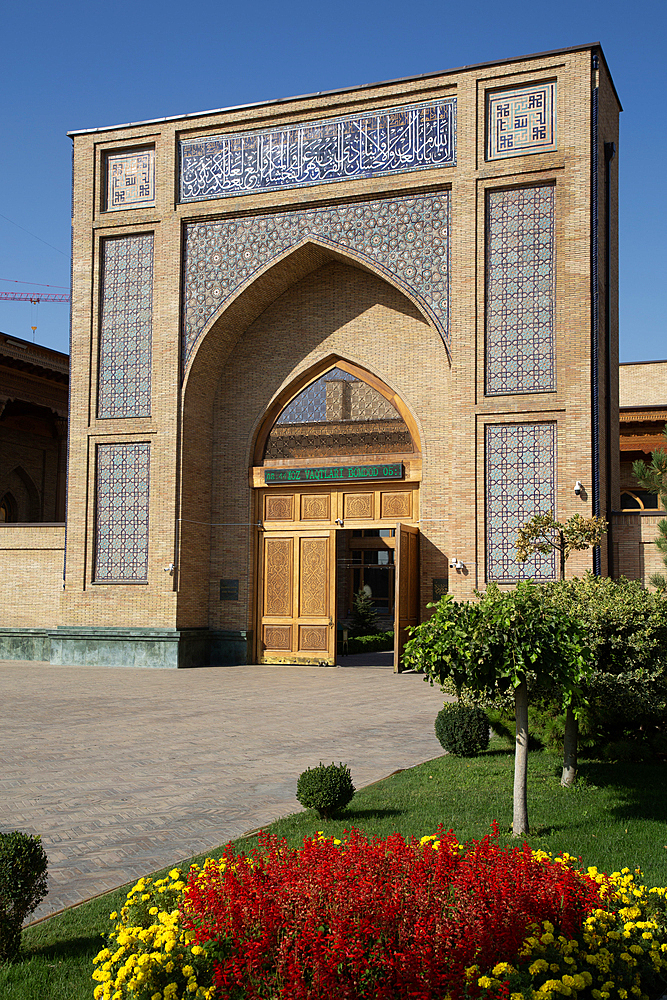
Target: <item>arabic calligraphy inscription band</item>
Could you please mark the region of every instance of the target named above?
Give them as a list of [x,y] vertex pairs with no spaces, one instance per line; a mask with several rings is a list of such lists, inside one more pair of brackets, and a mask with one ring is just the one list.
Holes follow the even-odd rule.
[[273,130],[215,136],[204,139],[189,139],[181,142],[181,202],[187,202],[233,196],[253,191],[265,191],[451,166],[456,164],[456,98],[303,124]]

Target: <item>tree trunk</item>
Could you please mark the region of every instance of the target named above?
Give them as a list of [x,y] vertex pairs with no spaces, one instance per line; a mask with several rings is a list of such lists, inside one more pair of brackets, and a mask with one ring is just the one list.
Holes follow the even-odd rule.
[[518,837],[528,833],[529,829],[527,807],[527,771],[528,749],[528,701],[527,682],[525,678],[515,690],[515,707],[516,727],[513,805],[513,836]]
[[560,580],[565,581],[565,565],[566,561],[565,550],[565,542],[564,533],[561,529],[559,533],[559,544],[560,566]]
[[571,787],[575,784],[577,771],[578,735],[578,723],[573,711],[572,706],[568,705],[566,712],[564,739],[564,756],[561,783],[562,787]]

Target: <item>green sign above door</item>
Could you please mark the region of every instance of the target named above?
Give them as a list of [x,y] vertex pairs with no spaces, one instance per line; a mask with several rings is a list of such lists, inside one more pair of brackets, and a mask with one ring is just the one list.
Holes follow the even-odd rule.
[[402,479],[404,475],[404,468],[403,463],[379,463],[371,465],[294,469],[293,468],[265,469],[264,474],[265,483],[284,483],[291,484],[298,483],[313,484],[321,482],[356,482],[364,480],[393,480]]

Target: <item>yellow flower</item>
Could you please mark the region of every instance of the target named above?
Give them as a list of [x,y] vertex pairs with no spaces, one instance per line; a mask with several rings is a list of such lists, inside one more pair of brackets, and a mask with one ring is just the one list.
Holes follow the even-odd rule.
[[507,962],[500,962],[494,967],[492,971],[494,976],[496,977],[504,975],[510,975],[514,970],[513,966]]
[[549,969],[548,963],[542,958],[538,959],[530,965],[528,971],[531,976],[535,976],[541,972],[545,972]]

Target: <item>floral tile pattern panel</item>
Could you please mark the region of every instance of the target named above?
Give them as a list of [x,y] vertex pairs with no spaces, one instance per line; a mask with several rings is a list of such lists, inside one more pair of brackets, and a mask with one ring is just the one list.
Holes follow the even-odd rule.
[[356,257],[365,260],[416,299],[435,324],[444,342],[448,345],[450,196],[447,191],[423,195],[389,198],[278,213],[187,224],[185,232],[184,272],[185,299],[183,329],[183,361],[185,367],[205,326],[225,302],[275,258],[310,237],[341,252],[351,251]]
[[146,443],[115,443],[97,445],[96,487],[95,580],[99,582],[123,582],[146,581],[148,572],[149,484],[150,464],[150,445]]
[[98,418],[110,418],[151,416],[151,398],[153,267],[153,234],[104,239],[102,246],[102,279],[98,390]]
[[486,287],[486,395],[556,391],[554,328],[555,288],[554,187],[549,185],[488,192],[487,205]]
[[555,553],[535,554],[523,563],[516,560],[516,545],[518,528],[535,515],[556,511],[556,425],[552,423],[518,424],[492,424],[486,426],[486,488],[487,580],[508,583],[524,579],[543,581],[555,579]]

